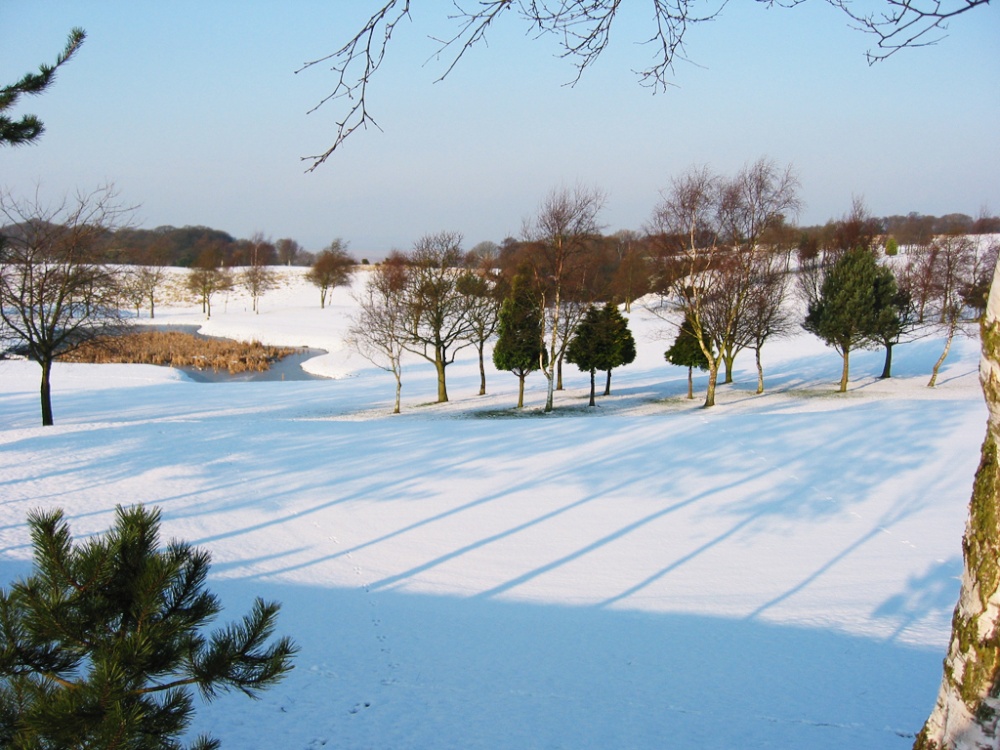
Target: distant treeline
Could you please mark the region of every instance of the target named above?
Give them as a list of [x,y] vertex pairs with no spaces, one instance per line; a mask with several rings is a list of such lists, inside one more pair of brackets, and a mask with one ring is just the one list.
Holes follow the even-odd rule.
[[[100,260],[114,263],[188,267],[199,265],[199,258],[211,257],[214,264],[231,267],[249,265],[312,265],[317,254],[304,250],[295,239],[285,238],[274,241],[259,235],[246,239],[239,239],[224,231],[204,226],[163,226],[153,229],[124,228],[107,234],[101,243]],[[955,213],[938,217],[912,212],[906,215],[869,218],[865,229],[868,234],[894,238],[899,245],[925,245],[936,235],[1000,233],[1000,216],[982,216],[975,218],[965,214]],[[823,225],[799,227],[786,224],[781,229],[784,244],[796,246],[807,255],[811,249],[840,244],[837,234],[843,231],[844,222],[832,220]],[[641,233],[625,230],[605,239],[611,244],[620,244],[622,237],[627,237],[633,241],[640,240]],[[523,243],[508,237],[498,248],[509,252]],[[20,234],[18,226],[0,227],[0,235],[14,237]]]
[[314,255],[306,251],[294,239],[286,238],[273,241],[258,234],[248,239],[238,239],[224,231],[203,226],[188,226],[182,227],[162,226],[151,230],[128,228],[118,230],[107,240],[107,260],[114,262],[189,267],[196,265],[200,257],[211,255],[224,266],[239,266],[255,264],[274,265],[312,265]]
[[[896,215],[884,217],[874,217],[870,219],[877,234],[894,238],[899,245],[926,245],[936,236],[952,234],[985,234],[1000,233],[1000,216],[981,216],[975,219],[968,215],[960,213],[953,213],[938,217],[912,212],[906,215]],[[823,238],[835,232],[840,222],[830,220],[826,225],[803,228],[803,233],[818,237],[823,245]]]

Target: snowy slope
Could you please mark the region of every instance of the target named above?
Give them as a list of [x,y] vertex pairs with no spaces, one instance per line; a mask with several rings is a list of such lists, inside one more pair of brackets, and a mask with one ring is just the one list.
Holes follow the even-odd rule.
[[167,533],[210,549],[214,559],[212,583],[235,619],[258,594],[283,602],[280,626],[303,646],[294,673],[257,703],[232,695],[200,709],[192,734],[211,731],[229,748],[907,748],[933,704],[961,570],[961,536],[986,413],[977,382],[977,342],[958,340],[934,390],[924,386],[943,342],[934,336],[896,349],[894,379],[880,382],[881,352],[856,354],[850,393],[835,395],[840,358],[806,333],[764,349],[768,394],[756,396],[752,353],[738,357],[736,384],[720,387],[718,407],[707,411],[686,399],[686,370],[665,365],[662,354],[674,332],[637,306],[629,318],[640,350],[636,363],[614,373],[613,394],[586,408],[588,379],[570,366],[553,415],[541,415],[545,379],[529,377],[525,414],[514,414],[517,378],[488,366],[489,396],[478,397],[478,367],[470,348],[448,372],[451,403],[436,406],[433,368],[410,360],[403,374],[403,415],[391,416],[392,378],[343,346],[352,298],[340,288],[326,311],[295,268],[285,288],[264,296],[260,316],[237,293],[214,305],[211,322],[181,303],[157,313],[157,323],[201,323],[206,333],[327,349],[306,367],[332,380],[201,385],[171,370],[142,366],[57,365],[53,379],[56,427],[41,429],[37,403],[38,367],[28,362],[0,362],[0,582],[28,571],[26,511],[63,506],[78,536],[107,528],[116,502],[160,505]]

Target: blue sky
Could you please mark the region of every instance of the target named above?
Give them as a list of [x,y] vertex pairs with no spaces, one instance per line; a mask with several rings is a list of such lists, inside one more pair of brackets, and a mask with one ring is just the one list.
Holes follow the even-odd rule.
[[647,3],[632,3],[615,30],[609,50],[575,87],[564,86],[575,74],[552,40],[529,38],[512,14],[442,82],[434,83],[446,67],[429,36],[449,33],[448,2],[417,2],[371,92],[370,106],[383,131],[358,132],[326,164],[308,175],[301,157],[326,150],[340,112],[333,103],[306,114],[336,83],[323,65],[295,74],[303,63],[339,48],[377,4],[340,0],[294,2],[114,2],[3,0],[0,11],[0,81],[9,82],[55,58],[72,26],[85,27],[89,39],[49,92],[20,104],[14,114],[39,114],[48,129],[38,145],[0,151],[0,186],[54,196],[114,181],[141,226],[205,224],[244,238],[257,230],[276,238],[291,236],[313,251],[342,236],[357,256],[378,257],[393,248],[408,249],[421,235],[445,230],[462,232],[466,245],[518,235],[545,195],[556,186],[590,185],[607,191],[606,230],[642,229],[670,178],[702,163],[728,175],[762,155],[797,168],[802,185],[802,224],[820,223],[847,213],[854,195],[862,196],[873,214],[1000,211],[1000,10],[988,6],[952,23],[948,38],[932,48],[905,51],[870,68],[864,57],[872,39],[848,26],[846,17],[819,0],[790,9],[769,9],[751,2],[731,3],[718,20],[692,29],[686,41],[690,63],[677,63],[672,89],[655,95],[638,85],[632,70],[644,66],[651,49],[635,43],[650,35]]

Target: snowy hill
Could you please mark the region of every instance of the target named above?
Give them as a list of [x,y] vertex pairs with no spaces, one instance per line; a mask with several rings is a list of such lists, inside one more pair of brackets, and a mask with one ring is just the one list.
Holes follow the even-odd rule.
[[195,305],[177,304],[158,310],[156,323],[198,323],[209,334],[326,349],[306,367],[330,380],[204,384],[155,366],[57,365],[53,377],[55,428],[39,427],[37,364],[0,362],[0,582],[28,571],[27,510],[63,506],[78,537],[108,528],[116,502],[157,504],[163,511],[165,533],[212,550],[213,579],[232,620],[258,594],[284,603],[278,626],[302,645],[293,674],[256,703],[231,695],[199,709],[192,735],[208,730],[228,748],[882,748],[908,748],[934,702],[961,571],[961,536],[986,413],[977,381],[978,342],[958,339],[933,391],[924,386],[943,341],[932,337],[897,347],[892,380],[878,382],[882,352],[854,355],[850,392],[836,395],[840,357],[805,332],[763,349],[767,393],[757,397],[752,352],[737,358],[735,384],[721,387],[713,410],[686,399],[686,371],[662,360],[674,332],[637,305],[629,317],[638,347],[637,361],[614,374],[613,394],[587,409],[589,378],[570,365],[553,414],[543,416],[544,377],[529,376],[525,414],[514,414],[517,379],[488,365],[488,396],[477,397],[479,374],[472,348],[448,370],[450,403],[436,406],[433,367],[412,359],[403,368],[403,414],[392,417],[393,379],[343,346],[353,300],[340,288],[326,310],[295,268],[284,287],[263,297],[259,316],[238,293],[216,303],[207,323]]

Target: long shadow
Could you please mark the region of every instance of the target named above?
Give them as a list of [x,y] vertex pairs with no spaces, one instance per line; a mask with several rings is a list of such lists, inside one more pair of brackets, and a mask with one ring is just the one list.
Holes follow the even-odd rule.
[[294,586],[226,579],[209,582],[224,603],[223,622],[247,610],[254,595],[282,601],[278,632],[293,636],[301,647],[293,673],[251,706],[244,697],[231,694],[199,708],[191,733],[210,728],[226,747],[368,747],[536,749],[555,747],[652,749],[697,747],[703,750],[785,748],[832,750],[855,747],[904,750],[932,706],[940,670],[938,653],[830,632],[702,616],[652,614],[512,602]]
[[[546,524],[560,523],[569,542],[549,554],[537,551],[526,569],[500,581],[479,580],[478,598],[495,598],[606,548],[627,543],[627,537],[683,511],[684,521],[712,531],[710,537],[653,553],[646,568],[618,571],[621,589],[595,600],[601,606],[619,605],[726,543],[741,540],[748,543],[796,523],[818,523],[863,505],[893,476],[915,471],[934,446],[934,435],[953,432],[956,418],[947,403],[922,404],[920,412],[889,403],[842,407],[834,428],[815,414],[782,414],[780,409],[747,416],[702,412],[638,421],[625,418],[512,421],[448,420],[447,429],[429,429],[422,420],[333,421],[309,418],[336,390],[302,385],[283,393],[260,386],[240,386],[241,396],[221,408],[199,395],[159,422],[151,417],[179,392],[175,385],[143,407],[128,409],[128,420],[92,428],[51,433],[30,432],[5,444],[26,464],[9,486],[28,483],[57,491],[24,494],[17,502],[61,502],[69,497],[60,486],[64,477],[82,475],[88,482],[71,490],[99,493],[110,487],[136,487],[144,471],[171,469],[196,472],[182,482],[183,493],[154,487],[147,500],[162,503],[168,519],[201,520],[212,529],[189,540],[208,545],[324,517],[322,512],[347,503],[403,503],[416,510],[399,522],[384,521],[359,541],[327,555],[298,546],[255,565],[262,576],[289,573],[336,558],[398,542],[446,521],[468,516],[472,538],[458,538],[422,554],[424,559],[400,558],[400,566],[372,584],[383,589]],[[870,539],[877,524],[892,526],[920,511],[932,493],[898,501],[821,560],[810,563],[795,580],[758,605],[750,617],[757,617],[802,592],[850,557]],[[532,491],[540,496],[537,512],[499,529],[480,530],[473,512]],[[573,526],[575,512],[611,497],[629,514],[631,501],[651,501],[656,505],[606,530]],[[470,497],[458,495],[454,487],[480,480],[484,472],[493,472],[491,486]],[[209,517],[224,513],[238,520],[221,530]],[[78,410],[94,399],[84,392]],[[530,461],[530,473],[518,468]]]
[[888,639],[894,641],[900,637],[905,631],[920,621],[931,611],[951,612],[957,600],[963,567],[961,558],[956,556],[948,560],[932,563],[922,574],[909,577],[905,590],[886,599],[872,613],[873,617],[897,622]]

